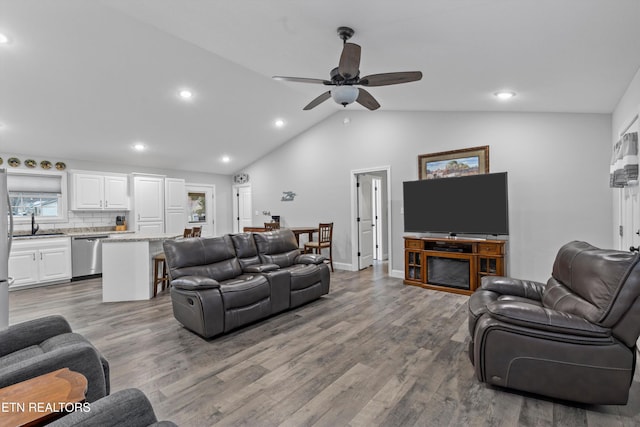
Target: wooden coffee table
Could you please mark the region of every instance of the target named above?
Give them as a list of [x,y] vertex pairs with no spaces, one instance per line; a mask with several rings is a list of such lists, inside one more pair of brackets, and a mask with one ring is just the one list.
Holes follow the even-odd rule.
[[87,388],[87,379],[81,374],[65,368],[43,375],[0,389],[0,426],[35,426],[50,422],[55,419],[82,406],[84,401]]

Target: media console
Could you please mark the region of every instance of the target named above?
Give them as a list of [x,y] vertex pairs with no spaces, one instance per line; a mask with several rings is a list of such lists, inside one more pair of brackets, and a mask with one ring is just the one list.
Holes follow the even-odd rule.
[[483,276],[492,275],[500,276],[504,275],[506,241],[500,240],[487,240],[456,238],[413,237],[405,235],[405,284],[431,289],[469,295],[473,293],[480,285],[480,280]]

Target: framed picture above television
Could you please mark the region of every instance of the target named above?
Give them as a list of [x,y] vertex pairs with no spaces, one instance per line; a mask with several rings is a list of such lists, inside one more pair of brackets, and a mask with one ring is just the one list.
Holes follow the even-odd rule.
[[420,180],[429,179],[455,177],[483,174],[489,173],[489,146],[477,146],[479,147],[419,155],[418,157],[419,177]]

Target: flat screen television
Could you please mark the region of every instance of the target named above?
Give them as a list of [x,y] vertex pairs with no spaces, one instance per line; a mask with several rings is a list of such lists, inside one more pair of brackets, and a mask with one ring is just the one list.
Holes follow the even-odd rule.
[[403,182],[404,215],[404,232],[464,234],[505,235],[509,234],[507,173],[497,173]]

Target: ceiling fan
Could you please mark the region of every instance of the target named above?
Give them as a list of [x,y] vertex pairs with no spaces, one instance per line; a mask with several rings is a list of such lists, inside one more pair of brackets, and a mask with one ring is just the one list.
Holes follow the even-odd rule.
[[354,30],[348,27],[339,27],[336,32],[343,41],[343,47],[338,66],[330,71],[330,80],[296,77],[274,76],[273,79],[293,82],[323,84],[336,87],[318,96],[302,109],[310,110],[331,97],[339,104],[346,106],[355,101],[372,111],[377,109],[381,106],[366,89],[354,87],[355,85],[368,87],[393,85],[421,80],[423,74],[419,71],[397,72],[374,74],[361,77],[359,68],[361,53],[361,47],[356,44],[346,42],[354,35]]

